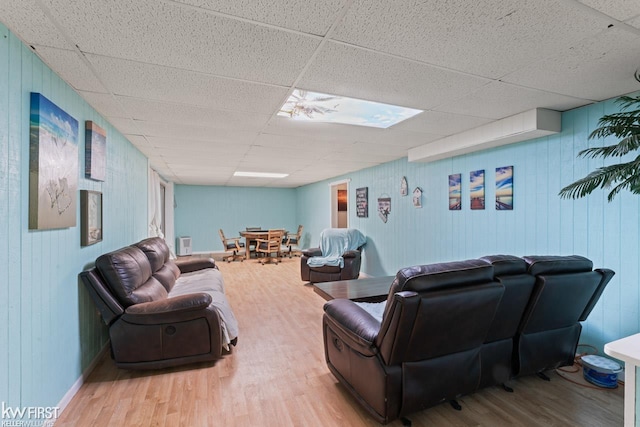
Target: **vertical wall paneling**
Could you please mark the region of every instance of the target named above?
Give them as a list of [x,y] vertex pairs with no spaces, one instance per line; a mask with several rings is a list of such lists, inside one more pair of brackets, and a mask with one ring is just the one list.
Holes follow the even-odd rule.
[[282,228],[295,232],[298,225],[296,209],[296,189],[203,186],[176,185],[174,189],[176,202],[175,215],[175,237],[188,236],[192,237],[192,247],[194,252],[217,252],[223,249],[218,230],[222,229],[227,237],[237,237],[239,232],[247,227]]
[[[374,276],[394,274],[399,268],[410,265],[464,259],[499,253],[519,255],[548,254],[578,254],[592,259],[596,267],[606,267],[615,270],[616,274],[583,328],[582,341],[600,348],[607,342],[640,331],[640,273],[639,269],[640,249],[639,221],[640,197],[629,193],[620,194],[612,203],[607,202],[607,192],[598,190],[586,198],[565,201],[557,196],[560,189],[606,163],[601,159],[577,158],[578,151],[591,146],[615,143],[615,140],[600,141],[587,139],[603,114],[620,111],[613,99],[562,113],[562,133],[554,135],[431,163],[410,163],[403,159],[303,187],[297,190],[298,213],[300,221],[308,223],[307,231],[315,237],[328,223],[322,215],[324,192],[328,182],[350,177],[352,188],[369,187],[369,218],[359,218],[352,211],[349,223],[363,232],[368,238],[362,269],[365,273]],[[514,209],[510,211],[495,211],[495,168],[514,165]],[[479,169],[485,169],[485,211],[469,209],[469,172]],[[462,211],[448,211],[448,174],[462,173]],[[409,198],[398,196],[401,177],[406,175],[411,192],[417,185],[423,189],[423,209],[414,209]],[[377,216],[377,198],[382,192],[392,196],[392,212],[386,225]],[[350,203],[355,203],[355,193],[351,192]]]
[[[54,73],[27,47],[4,26],[0,25],[0,284],[0,347],[4,349],[0,354],[0,400],[13,407],[36,406],[56,406],[107,342],[106,330],[85,290],[78,281],[78,273],[91,264],[100,254],[129,244],[146,236],[147,159]],[[105,238],[102,242],[85,248],[80,247],[79,202],[76,209],[76,227],[52,230],[28,230],[29,134],[30,92],[40,92],[78,121],[79,189],[91,189],[103,192],[105,207],[103,214]],[[108,177],[103,183],[84,179],[84,124],[85,120],[93,120],[107,130],[107,159]]]

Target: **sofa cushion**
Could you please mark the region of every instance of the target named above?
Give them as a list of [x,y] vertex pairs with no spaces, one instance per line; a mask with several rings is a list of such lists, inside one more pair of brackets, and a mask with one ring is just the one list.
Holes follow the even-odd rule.
[[170,251],[163,238],[157,237],[145,239],[134,245],[139,248],[144,252],[148,259],[152,270],[152,276],[158,280],[165,288],[167,292],[170,292],[180,274],[180,270],[177,266],[174,261],[170,259]]
[[125,308],[138,303],[154,301],[168,296],[167,290],[152,274],[151,266],[147,257],[141,249],[135,246],[130,246],[100,256],[96,261],[96,267],[113,293]]
[[508,275],[527,274],[527,263],[521,258],[510,255],[491,255],[482,257],[480,259],[488,262],[494,266],[494,276],[497,277]]
[[581,272],[588,272],[592,270],[593,266],[592,261],[584,257],[576,255],[572,255],[570,256],[526,256],[522,258],[529,264],[528,270],[529,274],[536,276],[540,275],[557,274],[565,274]]

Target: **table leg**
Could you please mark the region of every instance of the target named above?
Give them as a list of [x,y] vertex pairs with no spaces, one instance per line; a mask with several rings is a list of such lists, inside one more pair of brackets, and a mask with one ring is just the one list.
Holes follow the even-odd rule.
[[624,402],[624,427],[635,427],[636,425],[635,421],[636,403],[636,365],[630,363],[626,363],[625,370]]

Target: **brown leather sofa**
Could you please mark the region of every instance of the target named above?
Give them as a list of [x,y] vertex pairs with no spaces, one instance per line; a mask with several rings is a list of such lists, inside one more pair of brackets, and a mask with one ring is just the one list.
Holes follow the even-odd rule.
[[225,296],[223,279],[213,259],[197,259],[177,264],[170,259],[170,251],[162,238],[149,238],[135,244],[100,256],[93,267],[79,275],[100,312],[102,319],[109,328],[112,357],[118,367],[132,369],[154,369],[196,362],[216,360],[221,357],[223,350],[237,342],[237,322]]
[[409,414],[473,392],[483,387],[503,383],[514,376],[529,374],[572,363],[581,327],[579,323],[586,318],[614,273],[610,270],[591,270],[592,262],[579,256],[518,257],[498,255],[481,259],[401,268],[392,284],[380,318],[353,301],[338,299],[327,302],[324,307],[323,326],[325,356],[329,369],[362,406],[379,422],[386,423]]

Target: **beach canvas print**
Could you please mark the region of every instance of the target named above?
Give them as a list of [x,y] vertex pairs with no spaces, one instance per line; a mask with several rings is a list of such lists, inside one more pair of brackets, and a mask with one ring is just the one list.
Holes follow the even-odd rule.
[[449,210],[461,210],[461,174],[453,174],[449,176]]
[[30,126],[29,201],[29,229],[52,229],[72,227],[76,225],[76,213],[78,178],[78,123],[75,119],[39,93],[31,93]]
[[92,121],[86,121],[85,132],[85,177],[98,181],[105,181],[106,175],[106,131]]
[[513,210],[513,166],[509,166],[503,167],[496,168],[496,210]]
[[470,208],[473,210],[485,210],[485,170],[478,170],[470,172]]

